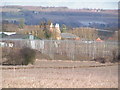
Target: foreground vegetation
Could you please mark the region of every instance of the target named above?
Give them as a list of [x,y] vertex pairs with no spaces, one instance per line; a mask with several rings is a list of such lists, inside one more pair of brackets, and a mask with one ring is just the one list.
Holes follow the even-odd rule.
[[[4,75],[2,78],[2,88],[118,88],[118,66],[117,64],[113,64],[109,66],[108,64],[103,64],[105,65],[103,66],[100,65],[104,65],[102,64],[94,62],[90,62],[90,61],[85,62],[77,61],[79,62],[71,61],[58,61],[42,60],[38,60],[35,64],[34,66],[29,65],[27,66],[12,66],[6,67],[8,66],[2,66],[2,74]],[[95,66],[93,67],[88,67],[90,66]],[[112,89],[107,89],[110,90]]]
[[2,64],[5,65],[23,65],[34,64],[35,60],[36,53],[35,50],[32,49],[27,47],[25,47],[21,49],[15,48],[3,48],[2,51],[2,57],[3,61]]

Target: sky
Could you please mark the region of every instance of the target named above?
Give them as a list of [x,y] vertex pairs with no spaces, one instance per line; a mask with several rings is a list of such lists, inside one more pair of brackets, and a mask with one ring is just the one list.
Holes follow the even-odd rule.
[[52,7],[66,7],[74,9],[88,8],[95,9],[95,8],[98,9],[98,8],[101,9],[118,9],[118,4],[119,0],[0,0],[1,4],[0,2],[0,6],[11,5],[15,5],[30,6],[37,6]]

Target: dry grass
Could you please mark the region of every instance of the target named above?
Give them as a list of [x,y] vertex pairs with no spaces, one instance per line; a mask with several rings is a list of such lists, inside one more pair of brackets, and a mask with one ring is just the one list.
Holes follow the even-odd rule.
[[[41,61],[37,60],[35,64],[36,65],[20,66],[14,66],[15,67],[15,68],[20,67],[20,69],[3,69],[2,74],[2,87],[5,88],[28,88],[26,87],[33,88],[117,88],[118,86],[118,65],[116,64],[106,63],[104,67],[88,67],[92,65],[95,66],[95,65],[97,66],[104,65],[99,63],[94,62],[90,62],[72,61],[51,61],[43,60],[45,61],[39,60]],[[62,68],[63,67],[79,67],[77,68]],[[7,68],[9,67],[8,66],[4,66],[3,68]],[[55,67],[56,68],[51,68],[51,67]],[[10,67],[14,67],[13,66],[9,66]],[[57,67],[61,67],[61,68],[57,68]],[[23,68],[27,67],[26,68],[26,69]],[[111,66],[106,66],[109,65]],[[33,68],[28,68],[31,67]],[[43,68],[46,67],[48,68]],[[84,68],[81,68],[82,67]]]

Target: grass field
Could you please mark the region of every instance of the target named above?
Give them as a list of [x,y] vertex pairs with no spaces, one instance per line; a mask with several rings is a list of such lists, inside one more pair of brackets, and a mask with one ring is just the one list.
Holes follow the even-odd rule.
[[50,60],[37,60],[35,64],[34,65],[22,66],[2,66],[2,88],[41,88],[117,88],[118,86],[118,65],[117,63],[115,64],[110,63],[102,64],[91,61],[70,61]]

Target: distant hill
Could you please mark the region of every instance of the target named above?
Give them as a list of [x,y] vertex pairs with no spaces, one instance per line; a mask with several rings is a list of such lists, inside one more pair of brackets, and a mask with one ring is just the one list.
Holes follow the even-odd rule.
[[70,9],[66,7],[50,7],[32,6],[4,6],[4,7],[0,7],[1,8],[2,8],[2,12],[0,12],[0,14],[2,14],[4,20],[8,20],[11,23],[18,24],[20,18],[24,18],[25,20],[25,24],[30,25],[37,25],[42,21],[47,21],[49,20],[53,22],[54,23],[59,23],[60,25],[64,24],[70,27],[91,27],[103,29],[107,29],[116,30],[118,26],[118,22],[117,24],[118,18],[118,11],[116,10],[110,10],[92,9]]

